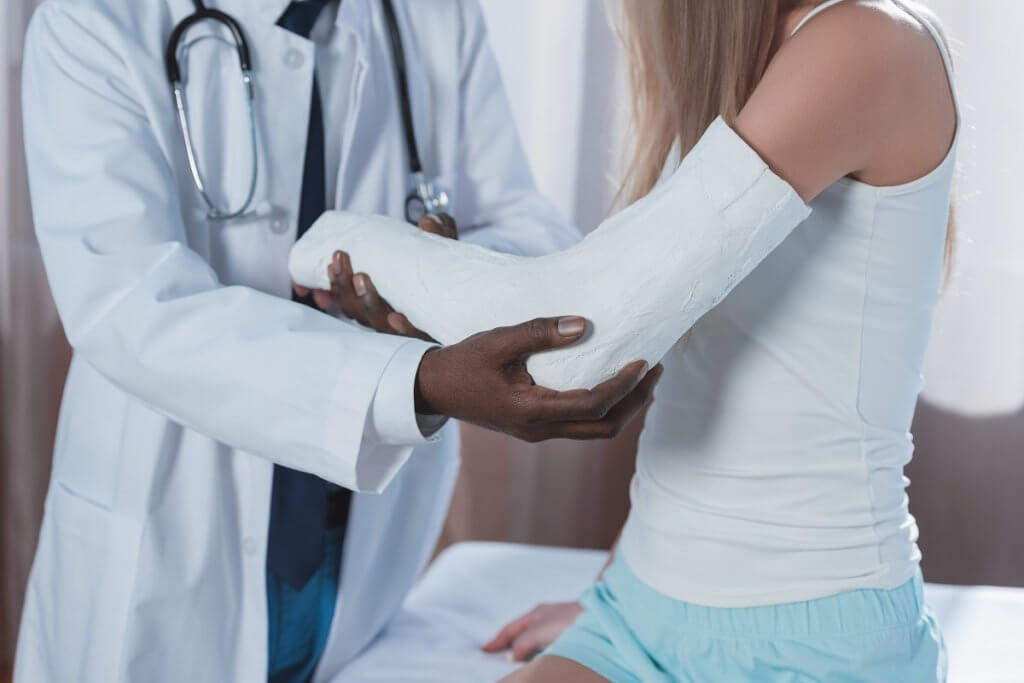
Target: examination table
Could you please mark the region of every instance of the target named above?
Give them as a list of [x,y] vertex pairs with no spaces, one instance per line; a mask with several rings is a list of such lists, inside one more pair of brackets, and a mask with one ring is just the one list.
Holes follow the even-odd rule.
[[[566,601],[578,597],[598,571],[607,555],[598,551],[493,543],[466,542],[455,545],[442,552],[424,575],[391,627],[357,660],[336,679],[336,683],[382,682],[397,683],[452,683],[494,681],[518,667],[504,655],[485,655],[479,648],[509,620],[540,602]],[[926,595],[943,628],[949,653],[950,683],[1024,683],[1024,589],[927,584]]]

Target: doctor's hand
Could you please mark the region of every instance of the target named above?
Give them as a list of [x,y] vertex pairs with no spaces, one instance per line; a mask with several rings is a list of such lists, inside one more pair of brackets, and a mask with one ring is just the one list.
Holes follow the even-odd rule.
[[584,610],[580,602],[542,603],[510,622],[490,641],[481,647],[485,652],[494,653],[509,649],[515,661],[526,661],[553,643],[565,629],[572,625],[577,617]]
[[[331,290],[310,289],[294,284],[295,291],[301,298],[311,293],[315,304],[322,310],[327,310],[333,301],[345,316],[377,331],[434,341],[425,333],[412,325],[404,314],[397,312],[381,297],[367,274],[354,272],[348,254],[338,250],[327,270],[331,281]],[[423,231],[451,239],[458,239],[456,224],[450,214],[426,214],[419,220],[418,227]]]
[[660,364],[647,373],[647,363],[639,360],[627,366],[614,377],[589,390],[556,391],[535,385],[526,368],[526,360],[533,353],[570,345],[581,339],[586,327],[585,319],[577,317],[539,318],[529,322],[477,334],[457,344],[428,351],[421,360],[416,381],[416,411],[421,414],[445,415],[532,442],[556,438],[583,439],[603,439],[615,437],[651,401],[654,388],[662,373]]

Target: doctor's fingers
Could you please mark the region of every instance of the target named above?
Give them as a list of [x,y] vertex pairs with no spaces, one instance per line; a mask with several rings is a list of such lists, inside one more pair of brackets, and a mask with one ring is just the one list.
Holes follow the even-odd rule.
[[387,320],[392,330],[399,335],[418,338],[428,342],[439,343],[425,332],[415,327],[408,319],[405,315],[397,312],[393,312],[388,315]]
[[332,286],[331,295],[343,313],[348,317],[379,332],[389,333],[416,338],[435,343],[434,339],[414,326],[405,315],[397,312],[379,295],[370,277],[364,274],[353,275],[350,260],[346,252],[337,252],[329,270]]
[[329,271],[331,282],[331,295],[344,315],[362,324],[382,332],[393,332],[387,317],[394,311],[378,294],[369,276],[362,274],[353,274],[348,255],[343,252],[335,252]]
[[404,314],[396,312],[384,298],[380,297],[370,277],[364,274],[356,274],[353,278],[353,283],[361,313],[358,320],[379,332],[395,334],[402,336],[417,338],[428,342],[437,343],[433,338],[413,325]]
[[353,276],[352,280],[358,306],[361,314],[359,320],[378,331],[385,332],[390,332],[394,331],[389,320],[389,315],[395,311],[378,293],[370,277],[362,272]]
[[332,300],[331,292],[324,290],[308,288],[293,282],[293,290],[296,296],[301,299],[311,295],[315,305],[320,309],[325,311],[330,307]]
[[570,418],[560,422],[554,422],[536,427],[533,432],[530,441],[563,438],[575,440],[593,440],[614,438],[652,402],[654,389],[661,377],[663,370],[662,366],[658,365],[648,373],[638,385],[624,397],[618,401],[599,419],[588,418],[584,414],[574,419]]
[[586,331],[586,320],[578,316],[565,316],[558,318],[538,318],[512,326],[496,328],[476,335],[470,338],[475,346],[489,358],[500,361],[504,365],[512,367],[521,367],[528,356],[537,352],[570,345],[579,340]]
[[451,239],[458,239],[458,234],[455,220],[452,216],[446,213],[438,213],[436,214],[426,214],[421,217],[418,222],[418,226],[421,230],[444,237]]
[[615,376],[588,390],[574,390],[559,392],[542,387],[534,387],[531,407],[536,413],[533,417],[535,424],[555,422],[578,421],[600,421],[609,416],[623,401],[636,396],[637,389],[641,392],[652,390],[661,374],[660,365],[649,373],[647,363],[643,361],[635,361],[618,372]]
[[313,300],[316,306],[321,310],[326,311],[330,308],[332,301],[332,294],[328,291],[317,289],[313,289],[312,294]]

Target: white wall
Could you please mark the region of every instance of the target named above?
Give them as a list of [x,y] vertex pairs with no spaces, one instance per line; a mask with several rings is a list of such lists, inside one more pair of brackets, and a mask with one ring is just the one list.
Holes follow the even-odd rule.
[[960,152],[960,173],[957,190],[958,232],[955,274],[937,312],[926,373],[927,385],[924,396],[928,401],[964,415],[995,415],[1012,413],[1024,407],[1024,223],[1021,219],[1020,199],[1024,194],[1024,94],[1021,89],[1021,70],[1024,66],[1024,47],[1019,30],[1024,24],[1024,3],[1019,0],[929,0],[929,4],[945,23],[953,45],[964,120]]
[[586,230],[592,229],[605,214],[616,187],[617,165],[622,157],[622,132],[628,116],[628,102],[622,96],[627,87],[617,38],[606,19],[604,3],[599,0],[481,0],[489,29],[490,39],[538,185],[559,208]]

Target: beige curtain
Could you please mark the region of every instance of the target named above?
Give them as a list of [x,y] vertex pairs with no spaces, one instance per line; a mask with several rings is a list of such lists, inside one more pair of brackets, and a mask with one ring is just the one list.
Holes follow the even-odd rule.
[[70,355],[51,299],[31,223],[21,137],[20,96],[20,60],[23,32],[36,0],[4,0],[0,24],[0,144],[0,387],[0,585],[0,666],[11,663],[24,589],[33,554],[47,480],[60,394]]

